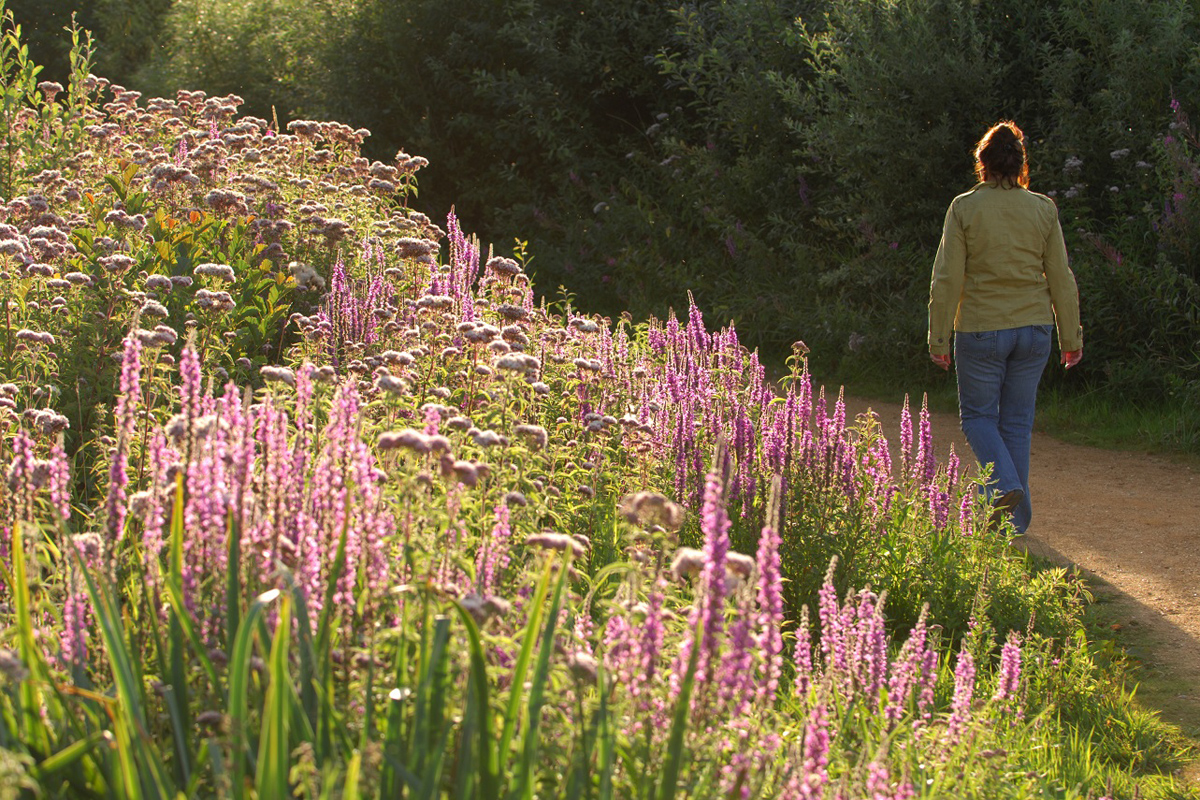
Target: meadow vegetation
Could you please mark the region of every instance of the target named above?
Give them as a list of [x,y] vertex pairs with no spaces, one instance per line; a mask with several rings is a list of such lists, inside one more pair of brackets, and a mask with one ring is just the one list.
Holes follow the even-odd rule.
[[[876,0],[773,0],[755,3],[525,0],[481,5],[470,0],[235,0],[101,0],[80,10],[81,22],[97,32],[98,72],[150,96],[200,85],[215,94],[236,93],[258,117],[338,119],[373,132],[363,152],[386,162],[399,148],[422,154],[432,162],[421,174],[421,208],[439,220],[453,207],[504,256],[525,252],[539,292],[553,299],[565,290],[583,310],[643,320],[686,305],[689,290],[716,324],[737,323],[744,341],[780,363],[797,337],[809,343],[813,373],[858,383],[875,377],[902,385],[931,376],[922,345],[930,265],[946,206],[972,183],[970,150],[997,118],[1016,118],[1028,135],[1033,188],[1056,198],[1082,295],[1088,355],[1071,376],[1047,376],[1059,389],[1113,406],[1161,407],[1166,448],[1196,451],[1198,439],[1189,425],[1172,435],[1172,418],[1200,418],[1197,174],[1197,139],[1190,121],[1200,84],[1200,12],[1191,0],[1035,0],[880,2]],[[71,0],[10,0],[44,55],[65,75]]]
[[243,97],[186,89],[151,98],[92,74],[90,37],[76,29],[64,82],[46,80],[8,18],[2,46],[0,289],[6,308],[0,335],[0,794],[15,797],[896,798],[1195,797],[1172,776],[1189,755],[1178,735],[1132,702],[1120,671],[1099,660],[1081,624],[1086,589],[1064,569],[1040,569],[1014,548],[957,457],[937,463],[925,406],[905,408],[896,463],[873,418],[847,419],[842,401],[814,388],[805,344],[794,344],[785,377],[776,383],[733,325],[708,326],[696,301],[660,318],[606,317],[538,297],[525,262],[484,248],[457,213],[436,219],[414,209],[425,159],[400,150],[383,161],[362,155],[370,131],[337,122],[246,115]]

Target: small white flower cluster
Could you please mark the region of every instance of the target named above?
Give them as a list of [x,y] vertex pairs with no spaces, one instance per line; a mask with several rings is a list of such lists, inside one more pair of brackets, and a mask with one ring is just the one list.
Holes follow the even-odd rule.
[[217,278],[231,284],[235,279],[235,274],[232,267],[224,264],[207,263],[203,263],[196,266],[193,271],[195,275],[211,277]]
[[319,291],[325,289],[325,279],[317,273],[315,269],[309,265],[298,261],[288,263],[288,271],[295,281],[297,289],[301,291],[311,289]]
[[236,305],[228,291],[222,291],[214,292],[206,289],[199,289],[194,296],[194,300],[198,308],[206,310],[210,309],[225,312],[231,311]]

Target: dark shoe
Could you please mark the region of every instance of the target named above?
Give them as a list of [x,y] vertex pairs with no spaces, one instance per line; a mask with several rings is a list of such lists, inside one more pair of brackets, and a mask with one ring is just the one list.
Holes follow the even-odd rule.
[[995,501],[993,510],[989,518],[989,530],[996,531],[1024,498],[1024,493],[1022,489],[1013,489],[1003,494]]

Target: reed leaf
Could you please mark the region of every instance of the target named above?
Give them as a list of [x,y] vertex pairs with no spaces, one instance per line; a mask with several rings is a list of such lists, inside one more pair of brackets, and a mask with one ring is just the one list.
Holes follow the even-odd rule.
[[42,717],[42,696],[37,686],[49,677],[35,640],[23,537],[23,522],[17,521],[13,526],[10,548],[12,564],[12,600],[16,613],[18,649],[21,659],[30,674],[19,686],[18,695],[21,709],[19,719],[24,732],[21,738],[37,752],[49,754],[52,749],[50,732]]
[[355,750],[347,767],[347,772],[341,796],[342,800],[357,800],[361,796],[359,785],[361,773],[361,751]]
[[31,771],[34,778],[40,783],[56,778],[60,773],[64,772],[77,764],[86,756],[90,755],[95,748],[106,740],[111,732],[104,730],[96,730],[43,760],[34,766]]
[[280,596],[280,607],[269,658],[269,679],[263,711],[255,782],[260,800],[287,800],[290,795],[288,783],[289,764],[290,718],[293,692],[288,671],[291,633],[291,595],[285,593]]
[[[522,737],[521,758],[517,766],[515,785],[515,793],[524,800],[531,800],[533,796],[534,766],[538,756],[541,713],[545,698],[545,690],[550,670],[550,661],[554,648],[554,637],[568,575],[568,558],[559,563],[559,575],[541,639],[536,666],[531,680],[525,725]],[[526,635],[531,637],[534,630],[528,629]]]
[[[486,660],[478,626],[472,616],[460,603],[456,603],[455,608],[467,632],[471,668],[469,680],[470,686],[467,715],[464,730],[462,751],[468,754],[472,751],[468,734],[473,727],[478,738],[475,758],[479,760],[479,785],[477,797],[483,800],[491,800],[499,798],[499,778],[497,774],[496,754],[493,750],[493,726],[489,698]],[[469,755],[460,757],[464,763],[473,765],[473,759]]]
[[244,777],[246,773],[246,762],[249,754],[248,685],[254,633],[257,628],[257,623],[268,607],[275,603],[281,593],[276,588],[260,595],[252,602],[240,624],[229,661],[229,685],[227,711],[231,728],[232,752],[231,766],[229,771],[233,797],[238,800],[244,797]]
[[151,747],[142,700],[143,680],[128,649],[120,611],[107,585],[99,583],[85,564],[78,550],[72,546],[71,554],[77,570],[83,576],[114,679],[117,699],[117,708],[113,721],[118,754],[117,787],[121,795],[131,798],[167,798],[175,795],[163,768],[163,758]]
[[509,697],[503,719],[504,723],[497,749],[498,767],[507,774],[511,743],[520,714],[523,691],[543,608],[548,591],[553,562],[549,559],[540,578],[532,600],[519,654],[513,668]]

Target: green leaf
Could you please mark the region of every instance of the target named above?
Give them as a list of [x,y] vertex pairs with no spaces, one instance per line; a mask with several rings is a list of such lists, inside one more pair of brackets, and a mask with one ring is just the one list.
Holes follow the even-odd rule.
[[[554,648],[554,636],[569,571],[566,556],[559,565],[559,576],[544,629],[542,634],[537,663],[531,682],[525,727],[522,738],[522,752],[515,779],[518,796],[528,800],[532,800],[534,766],[538,756],[541,715],[550,668],[550,661]],[[532,635],[532,631],[527,630],[526,635]]]
[[44,783],[54,778],[60,773],[73,766],[90,753],[109,736],[110,732],[103,730],[96,730],[45,759],[33,767],[33,777],[40,783]]
[[513,669],[509,699],[503,718],[504,722],[497,750],[498,766],[506,772],[511,742],[520,714],[523,690],[541,615],[549,588],[549,583],[553,562],[548,560],[530,605],[529,617],[523,634],[522,645]]
[[76,568],[83,577],[104,644],[115,683],[118,703],[114,723],[119,765],[117,789],[120,795],[131,798],[159,798],[163,800],[174,795],[163,768],[164,760],[152,747],[142,703],[143,677],[137,669],[127,646],[119,608],[107,585],[99,585],[75,547],[70,550]]
[[[499,779],[497,773],[496,755],[493,751],[492,733],[493,727],[489,698],[486,657],[482,646],[479,629],[474,619],[461,603],[456,602],[455,608],[467,632],[471,669],[469,678],[470,690],[468,705],[468,717],[477,731],[478,737],[476,757],[479,761],[479,788],[477,796],[483,800],[495,800],[499,798]],[[466,731],[468,726],[464,726],[463,749],[471,751]]]
[[290,758],[290,714],[293,691],[288,671],[291,631],[291,596],[283,593],[280,597],[280,607],[269,659],[269,681],[263,711],[255,783],[261,800],[288,800],[290,793],[288,781]]
[[280,597],[280,591],[275,589],[262,594],[252,602],[239,628],[229,660],[229,689],[227,711],[231,727],[230,738],[233,743],[230,776],[233,797],[238,800],[244,797],[244,782],[249,744],[250,721],[248,717],[248,689],[251,657],[254,632],[266,609]]

